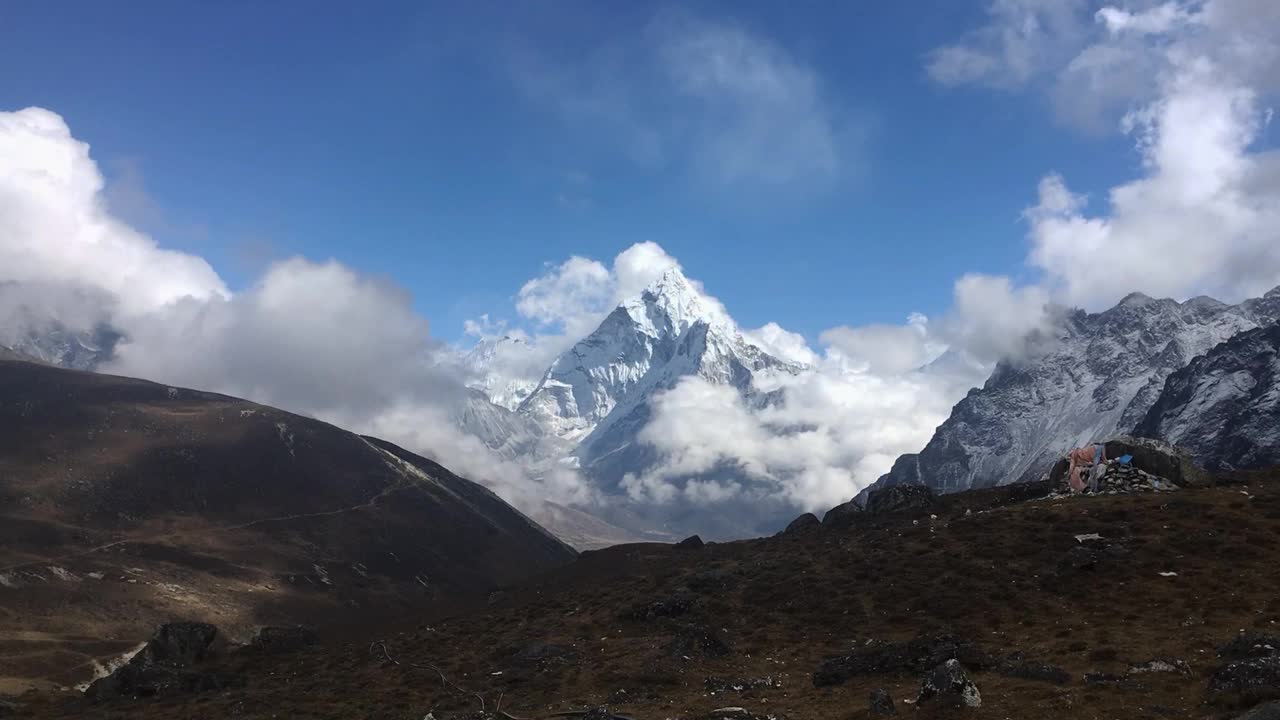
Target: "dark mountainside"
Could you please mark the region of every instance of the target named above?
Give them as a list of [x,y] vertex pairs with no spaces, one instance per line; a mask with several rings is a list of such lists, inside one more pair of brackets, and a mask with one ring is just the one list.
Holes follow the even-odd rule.
[[574,552],[483,487],[456,476],[439,465],[377,439],[364,438],[314,420],[229,397],[122,378],[0,358],[0,692],[70,684],[90,678],[95,666],[137,645],[162,621],[197,618],[217,623],[234,640],[247,640],[258,625],[365,618],[455,602],[572,561]]
[[[506,720],[560,717],[713,720],[867,718],[873,706],[920,718],[1236,718],[1250,706],[1280,698],[1280,568],[1280,473],[1235,475],[1178,491],[1039,500],[1049,486],[1035,483],[930,497],[853,515],[839,528],[807,519],[777,537],[720,544],[628,545],[583,554],[576,562],[504,590],[452,617],[402,621],[328,637],[294,650],[278,642],[218,653],[183,670],[148,670],[173,642],[161,643],[132,672],[186,678],[153,698],[107,697],[99,703],[66,695],[29,695],[14,700],[13,717],[182,718],[270,717]],[[199,625],[183,632],[208,635]]]
[[1163,439],[1183,447],[1210,469],[1238,469],[1263,467],[1280,464],[1280,325],[1241,333],[1170,376],[1162,393],[1136,430],[1136,434]]
[[[970,390],[920,453],[901,456],[888,473],[862,492],[861,499],[874,489],[898,485],[924,484],[939,493],[1039,479],[1062,454],[1074,447],[1132,430],[1146,415],[1164,388],[1166,379],[1193,359],[1241,332],[1280,323],[1280,287],[1262,297],[1231,306],[1203,296],[1180,303],[1133,293],[1110,310],[1092,315],[1076,310],[1064,318],[1055,338],[1043,339],[1032,360],[1001,363],[981,389]],[[1215,458],[1202,458],[1205,463],[1216,464]]]

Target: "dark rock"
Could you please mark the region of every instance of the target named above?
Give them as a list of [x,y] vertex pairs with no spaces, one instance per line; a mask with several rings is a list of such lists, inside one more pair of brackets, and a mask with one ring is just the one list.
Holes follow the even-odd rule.
[[260,652],[267,653],[284,653],[293,652],[318,643],[318,637],[314,631],[301,627],[272,627],[268,626],[261,629],[251,642],[250,647]]
[[1249,631],[1239,634],[1228,643],[1218,650],[1218,656],[1228,660],[1236,660],[1280,655],[1280,638],[1255,632]]
[[622,614],[622,620],[648,621],[660,618],[671,618],[683,616],[691,611],[695,605],[695,599],[688,595],[678,594],[669,598],[654,601],[637,605]]
[[869,705],[869,711],[872,716],[879,717],[896,716],[897,712],[896,707],[890,694],[885,688],[880,688],[875,690],[870,694]]
[[210,624],[185,622],[162,625],[143,649],[128,662],[106,677],[91,683],[85,695],[96,702],[119,697],[147,697],[175,695],[221,689],[238,683],[240,679],[229,674],[199,671],[195,666],[221,653],[227,645],[216,627]]
[[702,548],[705,544],[699,535],[693,535],[684,539],[675,544],[675,547],[683,549],[697,549]]
[[1280,720],[1280,702],[1270,702],[1265,704],[1257,706],[1245,713],[1234,718],[1234,720]]
[[880,514],[910,512],[926,512],[934,506],[935,496],[933,490],[925,485],[895,485],[871,492],[867,497],[865,511],[871,514]]
[[965,670],[958,660],[951,659],[937,666],[926,675],[922,683],[918,702],[924,702],[938,700],[948,701],[968,707],[979,707],[981,703],[981,696],[978,688],[969,678]]
[[949,635],[921,636],[908,642],[860,648],[847,655],[829,658],[821,663],[813,675],[814,687],[821,687],[841,684],[853,677],[861,674],[910,671],[918,673],[934,667],[948,660],[962,657],[973,661],[975,665],[986,665],[990,662],[978,649]]
[[824,527],[838,529],[848,527],[854,523],[858,517],[863,515],[863,508],[854,501],[850,501],[836,506],[826,512],[821,522]]
[[696,656],[717,657],[725,656],[731,652],[731,648],[721,632],[707,625],[698,623],[684,624],[677,628],[675,636],[667,648],[670,653],[678,657],[687,658]]
[[1155,439],[1122,436],[1106,441],[1105,446],[1107,458],[1116,458],[1127,454],[1132,456],[1131,465],[1138,470],[1166,479],[1179,486],[1203,486],[1209,483],[1210,477],[1192,458],[1186,450]]
[[1265,657],[1231,661],[1215,671],[1210,679],[1208,687],[1208,701],[1219,705],[1241,707],[1267,700],[1280,699],[1280,656]]
[[793,534],[808,531],[821,526],[822,522],[812,513],[806,513],[801,515],[794,520],[783,530],[783,534]]

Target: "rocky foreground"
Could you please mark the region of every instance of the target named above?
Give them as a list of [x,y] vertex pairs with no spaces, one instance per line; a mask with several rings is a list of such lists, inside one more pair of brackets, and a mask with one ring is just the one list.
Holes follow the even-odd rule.
[[[633,545],[584,554],[577,562],[488,597],[471,611],[445,618],[405,618],[352,628],[318,628],[318,643],[257,643],[243,649],[196,650],[192,665],[102,682],[86,698],[70,692],[24,695],[6,706],[13,717],[222,718],[226,717],[421,718],[849,718],[881,716],[1027,718],[1271,718],[1280,693],[1280,472],[1217,478],[1206,486],[1163,492],[1038,499],[1048,486],[1020,486],[964,493],[844,516],[825,525],[805,517],[777,537],[725,544]],[[160,648],[132,664],[143,666],[175,654]]]

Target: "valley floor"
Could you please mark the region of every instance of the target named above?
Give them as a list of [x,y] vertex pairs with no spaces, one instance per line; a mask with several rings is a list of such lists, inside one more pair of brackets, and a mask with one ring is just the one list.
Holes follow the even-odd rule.
[[[1069,718],[1235,717],[1239,697],[1207,694],[1211,675],[1224,663],[1217,651],[1243,631],[1280,636],[1280,472],[1224,480],[1216,487],[1167,493],[1015,502],[1010,488],[945,496],[931,514],[858,518],[845,530],[818,527],[765,539],[688,548],[633,544],[585,554],[576,563],[490,597],[487,604],[440,621],[411,620],[323,637],[320,644],[289,655],[233,654],[217,667],[238,680],[229,689],[170,698],[93,704],[58,694],[29,694],[17,700],[16,716],[142,718],[372,718],[475,717],[540,718],[602,706],[629,718],[866,718],[871,691],[886,688],[901,714],[920,717]],[[956,645],[982,695],[980,708],[915,702],[924,670],[912,658],[940,643]],[[850,677],[825,675],[817,688],[814,675],[828,657],[852,654]]]

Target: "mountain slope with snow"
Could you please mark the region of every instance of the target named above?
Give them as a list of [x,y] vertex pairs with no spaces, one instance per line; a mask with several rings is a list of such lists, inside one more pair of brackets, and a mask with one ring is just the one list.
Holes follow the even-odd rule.
[[1263,297],[1231,306],[1203,296],[1181,303],[1132,294],[1107,311],[1090,315],[1078,310],[1066,316],[1045,348],[1034,357],[1018,362],[1002,362],[981,389],[970,390],[920,453],[901,456],[890,471],[859,496],[881,486],[925,484],[942,493],[1036,479],[1066,450],[1134,427],[1152,407],[1170,375],[1193,359],[1238,333],[1280,321],[1280,287]]
[[1170,375],[1160,396],[1135,430],[1135,434],[1162,439],[1186,448],[1201,464],[1210,469],[1248,469],[1280,464],[1280,324],[1241,333],[1217,346],[1182,369]]
[[756,393],[753,380],[762,370],[797,374],[804,366],[774,357],[747,340],[718,302],[704,294],[677,269],[670,269],[638,296],[620,303],[593,332],[556,359],[536,388],[518,409],[576,446],[574,456],[602,485],[614,486],[626,472],[638,472],[653,459],[649,450],[635,445],[635,439],[650,417],[650,404],[655,394],[673,387],[683,377],[698,376],[712,383],[733,386],[747,398]]

